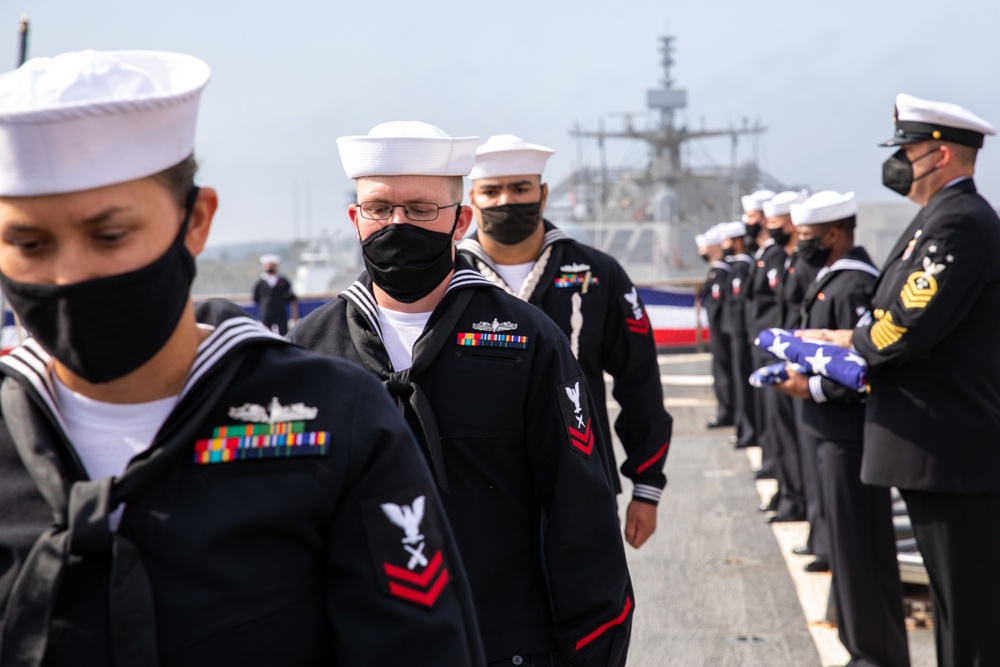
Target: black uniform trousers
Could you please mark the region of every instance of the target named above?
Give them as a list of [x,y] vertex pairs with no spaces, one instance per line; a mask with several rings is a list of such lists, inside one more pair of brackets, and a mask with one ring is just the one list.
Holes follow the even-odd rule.
[[819,439],[818,454],[823,475],[821,483],[831,533],[830,558],[840,640],[852,656],[851,666],[882,667],[907,667],[909,663],[907,637],[903,620],[902,591],[896,557],[896,549],[889,488],[862,484],[860,474],[863,447],[861,442]]
[[[720,422],[727,422],[734,421],[732,369],[732,344],[730,336],[722,331],[717,322],[713,324],[710,312],[710,326],[709,349],[712,356],[711,370],[713,378],[713,386],[718,405],[716,416]],[[718,312],[716,319],[722,314]]]
[[744,447],[758,444],[755,414],[756,395],[754,389],[749,383],[749,378],[753,371],[753,366],[750,347],[747,341],[746,330],[742,329],[731,335],[731,349],[732,363],[731,368],[733,385],[734,421],[736,426],[737,440],[737,447]]
[[1000,578],[996,574],[1000,556],[1000,494],[950,494],[901,489],[921,554],[929,575],[933,609],[935,637],[939,667],[1000,665],[1000,617],[997,610],[1000,603]]
[[[769,415],[773,408],[773,399],[768,395],[778,393],[766,387],[760,388],[750,387],[754,400],[754,407],[753,418],[755,426],[756,440],[755,444],[761,448],[761,470],[773,475],[778,480],[779,488],[782,483],[781,472],[778,462],[778,445],[770,428],[770,420]],[[775,359],[754,345],[751,348],[751,371],[774,363]]]
[[766,430],[766,439],[773,449],[775,471],[779,486],[779,503],[777,509],[778,514],[793,514],[805,516],[806,503],[795,416],[794,399],[770,388],[764,388],[762,397],[765,408]]
[[828,524],[829,520],[825,506],[825,496],[821,488],[820,475],[819,440],[807,429],[801,428],[803,404],[800,400],[794,407],[799,436],[798,442],[805,500],[806,518],[810,525],[810,529],[807,545],[811,547],[816,559],[830,562],[830,530]]

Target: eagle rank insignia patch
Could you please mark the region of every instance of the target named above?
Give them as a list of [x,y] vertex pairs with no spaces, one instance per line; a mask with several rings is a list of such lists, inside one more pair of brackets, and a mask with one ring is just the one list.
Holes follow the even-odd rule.
[[434,511],[428,512],[430,504],[436,502],[436,497],[430,492],[411,491],[396,493],[393,497],[361,502],[362,514],[380,586],[385,594],[423,607],[433,607],[450,580],[444,553],[441,547],[440,528],[436,520],[438,513]]
[[626,324],[630,332],[642,336],[647,334],[650,329],[650,322],[639,300],[637,289],[633,286],[630,291],[623,295],[624,300],[627,302],[631,317],[626,316]]
[[559,386],[557,391],[570,445],[573,449],[587,458],[591,455],[594,445],[594,431],[587,401],[586,384],[581,378],[576,379]]
[[317,408],[298,403],[283,406],[275,396],[266,409],[263,405],[249,403],[229,408],[228,417],[248,423],[214,427],[212,437],[195,441],[193,463],[200,465],[273,458],[284,458],[326,455],[331,440],[329,431],[311,431],[306,429],[306,422],[316,418],[318,412]]

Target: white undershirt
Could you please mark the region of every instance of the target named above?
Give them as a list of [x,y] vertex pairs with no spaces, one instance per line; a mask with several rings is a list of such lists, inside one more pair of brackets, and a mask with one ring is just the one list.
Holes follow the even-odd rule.
[[[60,414],[66,427],[68,436],[90,479],[101,479],[107,477],[120,477],[133,457],[149,448],[155,436],[177,403],[179,397],[175,396],[144,403],[118,404],[98,401],[75,392],[67,387],[53,374]],[[120,507],[111,514],[110,521],[112,530],[116,530],[124,507]]]
[[382,334],[383,343],[388,353],[394,370],[398,372],[409,368],[412,364],[412,350],[415,343],[424,329],[432,312],[406,313],[384,309],[379,305],[378,311]]
[[534,266],[536,262],[532,261],[527,263],[503,265],[497,265],[497,272],[509,287],[513,293],[518,294],[523,286],[524,282]]

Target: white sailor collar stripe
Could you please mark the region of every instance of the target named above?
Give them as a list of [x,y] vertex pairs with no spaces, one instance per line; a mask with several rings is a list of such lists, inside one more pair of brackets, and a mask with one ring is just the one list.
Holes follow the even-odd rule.
[[342,292],[341,296],[355,304],[355,305],[368,321],[370,326],[378,335],[381,341],[382,337],[381,328],[378,315],[377,304],[372,293],[368,287],[357,279],[352,285]]
[[[353,284],[341,293],[342,297],[352,302],[366,318],[370,326],[382,340],[382,332],[378,314],[378,306],[370,287],[357,279]],[[458,268],[454,272],[446,289],[446,294],[454,289],[472,286],[496,287],[474,269]]]
[[767,248],[775,244],[777,242],[772,238],[768,238],[757,250],[755,253],[755,259],[761,259],[763,255]]
[[841,258],[835,262],[829,267],[829,271],[855,270],[864,272],[878,278],[880,274],[877,268],[865,262],[859,260],[847,258]]
[[258,321],[248,316],[240,316],[227,319],[217,325],[210,335],[199,345],[194,362],[179,395],[179,399],[184,397],[205,373],[213,367],[234,348],[241,343],[256,339],[269,339],[279,341],[286,341],[283,337],[266,328]]
[[727,263],[723,261],[714,261],[710,263],[710,267],[726,271],[731,271],[732,267]]
[[[183,398],[199,380],[231,350],[242,342],[255,339],[271,339],[281,341],[285,340],[246,315],[223,320],[197,348],[196,356],[178,398]],[[0,363],[15,371],[31,384],[55,417],[65,433],[66,429],[61,416],[51,373],[52,357],[33,339],[29,339],[0,359]]]
[[[495,272],[499,273],[498,267],[482,247],[476,238],[471,237],[460,240],[458,244],[458,250],[469,252]],[[539,258],[551,244],[566,241],[573,241],[572,237],[556,227],[553,226],[547,230],[543,238],[543,243],[538,253]]]

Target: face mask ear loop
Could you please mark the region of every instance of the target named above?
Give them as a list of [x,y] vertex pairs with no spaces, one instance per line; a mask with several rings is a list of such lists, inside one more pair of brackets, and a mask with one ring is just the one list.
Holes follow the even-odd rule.
[[192,186],[187,195],[185,201],[184,216],[179,235],[183,238],[186,234],[193,211],[194,206],[197,201],[200,191],[200,187],[196,186]]

